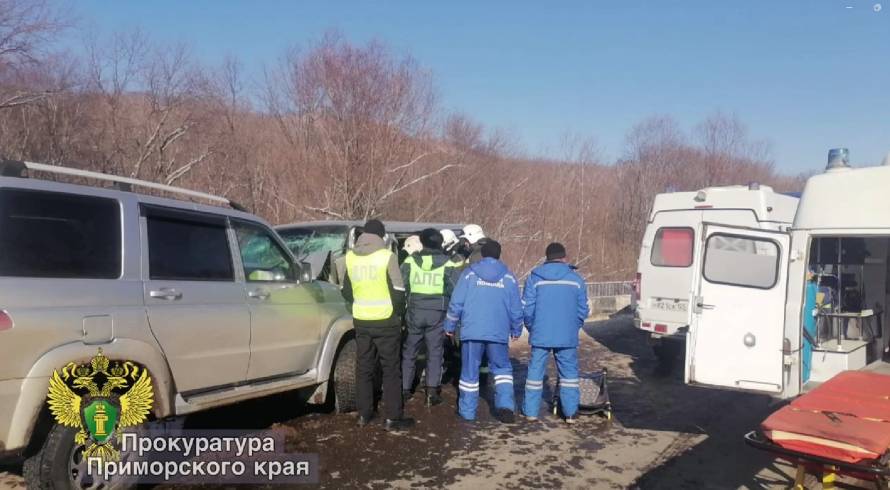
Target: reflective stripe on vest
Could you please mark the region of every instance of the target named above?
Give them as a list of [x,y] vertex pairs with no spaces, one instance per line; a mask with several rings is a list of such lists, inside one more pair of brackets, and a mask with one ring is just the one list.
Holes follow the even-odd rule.
[[391,317],[394,311],[387,278],[388,267],[392,252],[386,249],[382,249],[368,255],[357,255],[353,251],[349,251],[346,256],[346,266],[353,292],[353,317],[358,320],[383,320]]
[[445,276],[448,268],[455,267],[449,261],[437,268],[433,269],[433,257],[429,255],[420,256],[422,263],[417,264],[417,257],[412,257],[409,262],[410,268],[409,286],[411,294],[439,295],[440,296],[444,294]]

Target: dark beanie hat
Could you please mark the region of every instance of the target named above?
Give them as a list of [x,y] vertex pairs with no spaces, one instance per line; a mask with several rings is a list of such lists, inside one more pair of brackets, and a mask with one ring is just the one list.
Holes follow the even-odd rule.
[[436,250],[441,248],[444,240],[441,234],[438,230],[431,228],[427,228],[422,231],[420,235],[420,241],[424,248]]
[[549,244],[546,248],[545,254],[548,261],[551,261],[566,258],[566,249],[561,243],[555,242]]
[[497,241],[493,240],[487,240],[481,248],[481,256],[485,258],[489,258],[500,259],[501,253],[501,245]]
[[376,235],[383,239],[386,233],[384,225],[381,221],[375,219],[371,219],[366,222],[364,226],[363,233],[368,233]]

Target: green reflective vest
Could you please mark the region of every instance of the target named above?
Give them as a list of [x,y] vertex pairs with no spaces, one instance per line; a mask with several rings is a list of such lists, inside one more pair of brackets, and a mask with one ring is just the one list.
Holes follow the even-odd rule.
[[358,320],[383,320],[391,317],[394,311],[387,278],[387,271],[392,252],[386,249],[382,249],[368,255],[357,255],[352,250],[348,252],[345,259],[347,272],[351,283],[353,294],[353,317]]
[[449,261],[437,268],[433,269],[433,257],[428,255],[420,256],[421,264],[418,264],[417,257],[413,257],[409,258],[410,273],[409,282],[410,292],[414,294],[437,295],[442,296],[445,291],[445,277],[448,272],[447,269],[455,267],[455,264]]

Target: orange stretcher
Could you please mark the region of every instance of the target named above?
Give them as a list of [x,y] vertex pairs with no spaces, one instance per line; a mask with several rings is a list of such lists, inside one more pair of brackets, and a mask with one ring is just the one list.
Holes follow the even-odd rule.
[[847,371],[838,375],[769,416],[761,425],[759,431],[753,431],[745,436],[747,444],[771,452],[798,465],[797,485],[801,487],[807,470],[823,474],[823,485],[830,489],[836,475],[848,475],[861,479],[880,482],[890,481],[890,396],[890,376],[864,371]]

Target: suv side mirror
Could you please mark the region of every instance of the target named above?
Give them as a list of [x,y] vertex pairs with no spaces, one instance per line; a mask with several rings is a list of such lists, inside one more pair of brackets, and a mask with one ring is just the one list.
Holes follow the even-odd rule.
[[315,281],[315,275],[312,269],[311,263],[303,261],[305,262],[300,262],[300,274],[299,281],[302,283],[309,283]]

